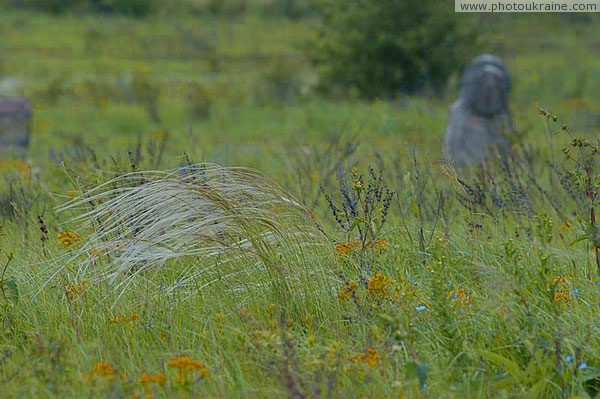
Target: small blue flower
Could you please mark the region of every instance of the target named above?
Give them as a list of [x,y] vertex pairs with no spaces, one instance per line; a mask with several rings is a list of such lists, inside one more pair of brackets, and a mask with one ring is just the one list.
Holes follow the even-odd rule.
[[418,312],[421,312],[427,309],[428,308],[424,305],[418,305],[420,306],[416,306],[415,310]]
[[580,370],[587,369],[588,367],[588,366],[587,362],[581,362],[578,366],[577,368]]
[[[417,283],[415,278],[411,278],[410,281],[410,282],[412,285],[416,285]],[[600,285],[600,282],[599,283]]]
[[569,363],[573,361],[574,357],[573,355],[568,355],[565,357],[565,361]]
[[600,282],[599,280],[596,284],[599,289],[600,287]]
[[452,295],[451,299],[454,300],[456,300],[458,296],[457,292],[454,292]]
[[570,294],[574,296],[578,296],[579,292],[579,289],[577,288],[573,288],[575,289],[570,290]]

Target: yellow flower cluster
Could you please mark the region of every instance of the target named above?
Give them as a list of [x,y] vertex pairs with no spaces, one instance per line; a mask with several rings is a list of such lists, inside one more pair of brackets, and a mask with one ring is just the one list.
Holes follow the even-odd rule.
[[197,370],[201,378],[204,378],[211,374],[210,372],[203,362],[189,357],[184,355],[168,360],[168,366],[172,368],[176,368],[178,371],[178,382],[181,384],[185,384],[187,381],[187,374],[196,370]]
[[92,372],[94,375],[106,378],[110,380],[114,380],[116,373],[116,371],[113,366],[108,363],[104,362],[100,362],[95,364],[92,370]]
[[105,379],[109,381],[113,381],[117,376],[121,380],[125,380],[126,378],[125,374],[121,373],[109,363],[105,362],[99,362],[94,365],[92,372],[92,377],[100,377]]
[[161,372],[160,373],[154,374],[142,373],[139,378],[139,382],[142,384],[146,384],[157,383],[163,385],[166,383],[166,377],[165,373]]
[[82,294],[86,291],[89,285],[89,281],[87,279],[83,279],[78,283],[64,283],[63,286],[66,295],[69,300],[73,300]]
[[64,232],[59,232],[58,235],[59,244],[66,248],[71,246],[78,242],[82,241],[83,239],[78,233],[71,231],[62,231]]
[[341,302],[342,302],[351,297],[352,297],[358,288],[358,284],[355,280],[351,280],[346,283],[347,284],[342,285],[342,286],[338,292],[338,297]]
[[[345,243],[338,243],[335,245],[335,249],[338,255],[343,256],[349,255],[353,250],[361,249],[362,245],[362,241],[358,240],[357,241]],[[365,244],[365,248],[368,249],[374,248],[378,250],[383,250],[388,248],[389,246],[388,242],[384,239],[377,239],[374,243],[368,242]]]
[[14,170],[20,173],[23,178],[29,178],[31,170],[29,164],[25,161],[18,159],[0,159],[0,170]]
[[573,297],[572,293],[577,291],[572,289],[572,285],[573,278],[570,276],[559,276],[554,279],[554,291],[553,301],[558,304],[563,306],[567,306],[573,304]]
[[354,363],[363,363],[367,364],[371,367],[374,367],[377,363],[382,357],[377,352],[374,348],[370,347],[364,352],[354,356],[351,358]]
[[363,191],[364,189],[364,185],[362,179],[362,177],[360,176],[356,167],[353,167],[351,171],[352,179],[352,185],[354,190],[358,192]]
[[165,385],[167,380],[165,373],[162,372],[155,374],[142,373],[139,378],[139,382],[142,384],[146,397],[150,398],[154,397],[151,387],[151,384]]
[[553,301],[558,304],[563,305],[571,305],[573,301],[572,295],[566,292],[559,290],[557,291],[556,291],[553,297]]
[[115,324],[128,322],[133,321],[139,318],[139,316],[137,313],[133,313],[130,315],[119,315],[114,317],[109,320],[109,323],[111,323]]
[[464,289],[460,288],[456,290],[451,290],[447,295],[447,299],[456,301],[456,303],[459,307],[464,308],[465,308],[471,305],[473,300],[467,293]]
[[382,272],[378,272],[367,282],[367,292],[372,295],[376,296],[380,298],[386,298],[391,296],[393,287],[396,285],[396,280],[385,276]]
[[348,243],[338,243],[335,245],[335,249],[338,255],[343,256],[345,256],[349,254],[355,249],[360,248],[360,241],[354,241],[356,242]]

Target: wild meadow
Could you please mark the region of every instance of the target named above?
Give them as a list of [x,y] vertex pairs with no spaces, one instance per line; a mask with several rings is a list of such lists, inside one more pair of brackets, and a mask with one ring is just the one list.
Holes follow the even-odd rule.
[[510,159],[493,159],[468,171],[457,171],[443,161],[443,137],[449,106],[458,92],[458,75],[451,78],[444,96],[426,94],[364,100],[351,90],[342,94],[322,93],[319,70],[307,59],[319,16],[291,1],[180,1],[143,17],[81,12],[50,13],[5,5],[0,11],[0,78],[16,77],[35,106],[28,160],[0,159],[0,396],[7,398],[259,398],[268,397],[313,398],[595,398],[600,390],[600,21],[593,16],[547,14],[482,15],[481,33],[491,37],[483,50],[503,56],[513,76],[511,106],[516,126]]

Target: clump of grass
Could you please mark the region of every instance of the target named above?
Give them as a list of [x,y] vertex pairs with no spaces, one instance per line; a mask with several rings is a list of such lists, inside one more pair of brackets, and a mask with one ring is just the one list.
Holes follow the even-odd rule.
[[315,293],[327,288],[327,282],[331,281],[327,265],[332,263],[334,258],[333,249],[318,223],[297,200],[257,171],[241,168],[227,168],[212,164],[193,164],[166,171],[139,171],[119,176],[84,193],[63,206],[61,210],[83,212],[72,220],[79,225],[76,231],[88,232],[84,243],[74,252],[77,266],[76,274],[90,274],[93,281],[107,280],[125,289],[134,277],[149,272],[162,273],[162,278],[168,278],[172,288],[194,285],[200,287],[220,281],[236,292],[271,291],[269,287],[287,299],[291,292]]

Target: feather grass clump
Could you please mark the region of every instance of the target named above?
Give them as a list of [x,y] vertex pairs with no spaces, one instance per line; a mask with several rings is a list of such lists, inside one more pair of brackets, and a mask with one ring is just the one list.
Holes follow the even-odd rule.
[[334,256],[329,241],[318,224],[306,209],[283,189],[258,172],[243,168],[223,167],[213,164],[196,164],[174,170],[135,172],[117,177],[89,191],[65,204],[60,210],[79,213],[72,220],[87,237],[75,255],[76,273],[90,275],[96,281],[106,281],[125,288],[138,274],[152,278],[154,272],[161,275],[157,279],[170,279],[173,288],[192,284],[196,287],[220,281],[237,291],[246,291],[253,288],[278,287],[286,292],[299,286],[312,292],[325,288],[332,278],[330,266]]

